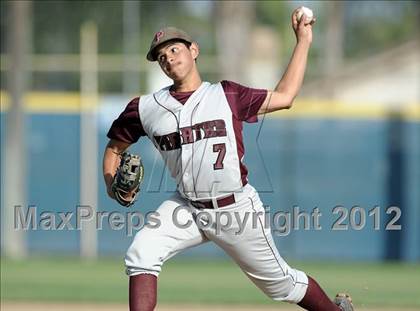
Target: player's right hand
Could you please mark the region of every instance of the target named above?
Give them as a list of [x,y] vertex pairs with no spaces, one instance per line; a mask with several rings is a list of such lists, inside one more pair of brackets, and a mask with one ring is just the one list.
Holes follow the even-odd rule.
[[110,186],[107,185],[106,189],[107,187],[107,193],[110,198],[115,200],[116,199],[114,194],[112,190],[112,185],[108,185]]

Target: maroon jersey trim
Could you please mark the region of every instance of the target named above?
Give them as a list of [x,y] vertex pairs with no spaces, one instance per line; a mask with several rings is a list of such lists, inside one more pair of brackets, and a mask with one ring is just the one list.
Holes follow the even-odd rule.
[[110,129],[107,134],[107,138],[114,139],[131,144],[137,142],[141,136],[147,136],[142,126],[139,114],[139,103],[140,97],[136,97],[128,103],[125,109],[113,123]]
[[236,141],[238,158],[242,184],[244,187],[248,182],[248,169],[242,161],[245,151],[242,132],[243,126],[242,121],[245,121],[249,123],[258,121],[257,114],[260,108],[267,96],[268,90],[248,88],[236,83],[229,81],[222,81],[221,83],[226,97],[232,112],[232,122]]

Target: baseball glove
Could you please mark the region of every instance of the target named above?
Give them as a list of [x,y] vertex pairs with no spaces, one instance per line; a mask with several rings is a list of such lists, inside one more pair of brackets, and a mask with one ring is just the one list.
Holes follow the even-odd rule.
[[112,184],[112,191],[114,195],[117,202],[123,206],[128,207],[132,205],[135,201],[140,189],[140,185],[143,179],[144,175],[144,168],[140,156],[131,154],[125,151],[121,156],[121,160]]

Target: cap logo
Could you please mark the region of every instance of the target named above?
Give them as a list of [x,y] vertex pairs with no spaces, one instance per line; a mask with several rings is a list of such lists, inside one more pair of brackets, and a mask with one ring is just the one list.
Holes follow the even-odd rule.
[[158,42],[159,42],[162,37],[163,37],[164,33],[163,31],[158,31],[155,35],[155,41]]

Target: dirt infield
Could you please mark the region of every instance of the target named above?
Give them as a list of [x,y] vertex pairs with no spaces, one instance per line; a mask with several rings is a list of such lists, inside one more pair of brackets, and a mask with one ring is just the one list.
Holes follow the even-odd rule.
[[[1,302],[1,311],[22,311],[26,310],[37,311],[55,310],[66,311],[75,311],[73,310],[82,311],[127,311],[128,309],[127,305],[123,304],[101,304],[87,303],[83,304],[67,303],[43,303],[35,302],[37,303],[25,302]],[[161,305],[156,308],[156,311],[194,311],[198,310],[203,311],[252,311],[272,311],[276,310],[287,311],[292,311],[303,310],[295,306],[284,304],[280,304],[274,308],[273,306],[245,306],[223,305],[211,305],[207,306],[195,305],[176,305],[172,306],[166,305]],[[357,307],[356,311],[418,311],[418,309],[412,308],[369,308]]]

